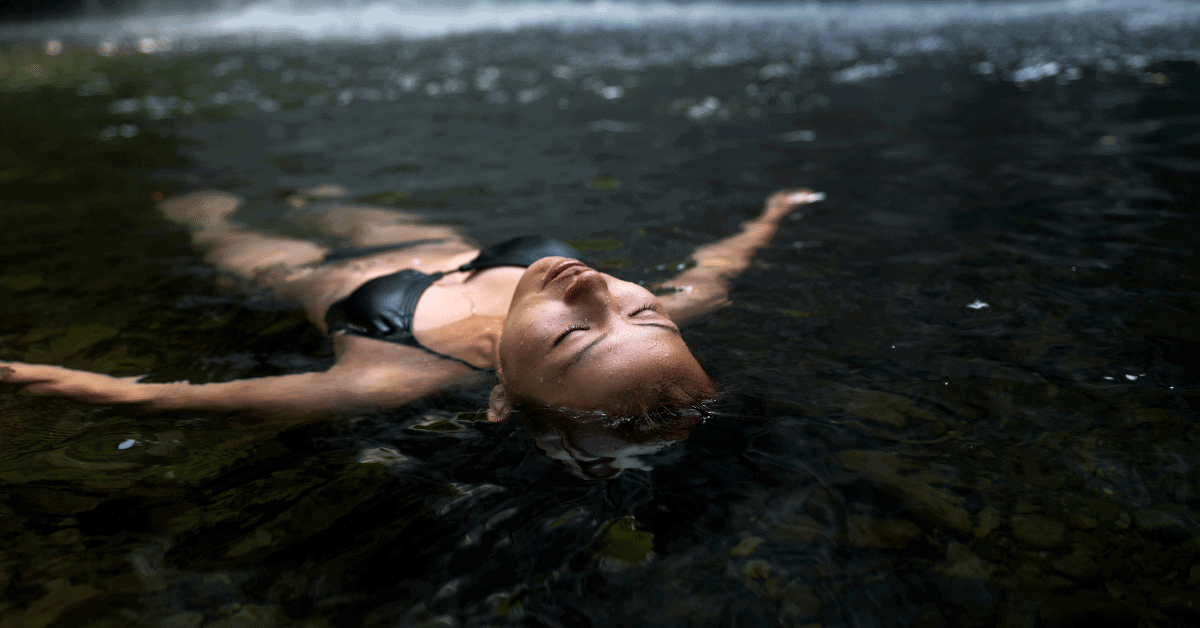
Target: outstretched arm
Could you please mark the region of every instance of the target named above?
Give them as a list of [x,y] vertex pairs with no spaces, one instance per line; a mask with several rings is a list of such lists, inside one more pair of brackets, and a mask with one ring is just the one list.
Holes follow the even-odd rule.
[[448,362],[410,347],[395,347],[399,350],[411,349],[414,353],[396,361],[377,360],[374,356],[352,351],[340,356],[337,364],[327,371],[248,379],[206,384],[174,383],[138,383],[136,377],[118,377],[48,365],[0,362],[0,383],[15,384],[34,394],[62,396],[86,403],[114,405],[136,405],[150,411],[197,410],[244,413],[269,421],[290,421],[326,418],[338,412],[399,406],[432,393],[467,381],[474,375],[467,367]]
[[673,279],[656,284],[653,288],[674,288],[676,292],[660,297],[668,316],[677,323],[714,310],[726,304],[729,281],[743,272],[749,265],[756,250],[768,243],[778,227],[780,220],[799,205],[824,200],[824,194],[805,189],[777,191],[767,199],[763,213],[757,218],[744,223],[739,233],[696,249],[692,256],[697,265],[684,271]]

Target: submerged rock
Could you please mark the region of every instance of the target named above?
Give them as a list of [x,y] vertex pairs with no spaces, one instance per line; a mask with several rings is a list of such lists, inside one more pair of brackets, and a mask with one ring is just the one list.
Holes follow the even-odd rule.
[[742,568],[741,573],[745,576],[753,579],[764,580],[770,576],[771,572],[771,566],[767,561],[760,559],[755,559],[747,562]]
[[735,557],[740,556],[746,556],[752,553],[764,540],[762,537],[748,537],[739,542],[735,547],[730,550],[730,555]]
[[1145,509],[1134,512],[1133,521],[1139,530],[1148,535],[1171,541],[1178,541],[1186,539],[1191,536],[1191,532],[1181,518],[1173,514],[1151,509]]
[[1012,531],[1015,538],[1024,544],[1033,547],[1043,549],[1055,547],[1063,542],[1065,530],[1065,526],[1062,522],[1043,515],[1032,514],[1014,517],[1011,523]]
[[1001,522],[1000,513],[998,509],[992,506],[988,506],[981,510],[978,516],[978,524],[975,530],[975,537],[981,539],[986,538],[993,531],[998,528]]
[[1088,530],[1096,528],[1099,525],[1097,520],[1081,513],[1072,512],[1067,515],[1067,523],[1071,528],[1079,530]]
[[910,540],[920,535],[921,531],[917,525],[909,521],[900,519],[877,519],[865,516],[847,516],[848,539],[850,544],[859,547],[869,547],[891,549],[903,549]]
[[842,396],[846,401],[844,409],[853,416],[901,428],[907,426],[907,418],[915,418],[927,421],[937,421],[935,416],[917,407],[911,399],[900,395],[879,391],[860,389],[851,389]]
[[158,625],[164,628],[197,628],[203,623],[204,617],[202,613],[194,611],[187,611],[175,614],[160,620]]
[[1072,553],[1055,559],[1051,564],[1056,570],[1070,576],[1085,579],[1092,578],[1098,573],[1099,565],[1090,552],[1077,547]]
[[932,519],[961,533],[969,534],[975,530],[970,516],[962,506],[964,500],[954,493],[934,487],[918,479],[901,475],[899,471],[905,461],[894,453],[873,451],[848,450],[838,453],[839,461],[849,470],[861,472],[874,482],[904,499],[906,506],[916,514]]
[[792,583],[780,591],[780,613],[783,618],[795,621],[815,617],[824,605],[823,601],[818,597],[815,589],[811,586],[798,583]]
[[799,514],[790,514],[788,515],[780,515],[767,525],[770,530],[782,537],[799,541],[808,542],[826,534],[828,527],[807,515]]
[[946,562],[939,565],[936,569],[945,575],[950,577],[985,582],[990,580],[997,569],[996,565],[985,560],[972,552],[964,543],[952,542],[947,546],[946,557]]

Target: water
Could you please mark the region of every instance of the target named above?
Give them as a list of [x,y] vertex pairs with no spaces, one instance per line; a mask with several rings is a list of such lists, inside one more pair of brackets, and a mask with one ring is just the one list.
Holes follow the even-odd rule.
[[393,411],[286,428],[212,414],[150,415],[4,392],[0,433],[0,617],[16,625],[106,626],[691,625],[951,626],[960,625],[1200,624],[1195,407],[1197,270],[1194,255],[1200,99],[1196,20],[1200,10],[1179,2],[1023,4],[498,4],[420,11],[397,4],[223,6],[197,14],[143,13],[119,20],[11,25],[4,29],[3,263],[0,356],[162,380],[218,381],[326,368],[330,347],[297,313],[216,274],[191,253],[185,232],[154,214],[153,198],[207,187],[246,196],[239,220],[288,234],[315,236],[284,200],[295,190],[333,181],[363,200],[417,210],[487,243],[532,230],[582,242],[594,263],[633,281],[667,278],[695,246],[734,232],[775,188],[808,185],[828,197],[788,222],[731,290],[732,305],[685,328],[685,337],[728,391],[721,411],[683,443],[606,482],[580,482],[544,457],[518,427],[480,422],[487,390],[462,390]]

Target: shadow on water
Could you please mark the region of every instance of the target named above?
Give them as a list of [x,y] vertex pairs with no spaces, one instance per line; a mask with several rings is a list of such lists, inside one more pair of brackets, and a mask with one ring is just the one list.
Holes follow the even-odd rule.
[[[629,280],[663,279],[696,246],[732,232],[773,188],[808,184],[829,197],[786,225],[731,292],[732,305],[684,331],[729,392],[719,412],[687,439],[609,481],[584,483],[552,464],[517,426],[482,421],[486,390],[461,390],[393,411],[283,429],[212,415],[147,415],[4,392],[0,425],[0,626],[696,625],[869,626],[1191,625],[1200,623],[1195,406],[1195,204],[1200,71],[1194,63],[1158,62],[1127,71],[1088,66],[1032,78],[1030,65],[1002,75],[975,58],[797,64],[758,60],[707,67],[683,63],[583,69],[520,55],[521,35],[467,42],[406,44],[388,52],[344,46],[290,52],[276,48],[102,58],[75,48],[51,59],[17,47],[3,51],[10,84],[0,98],[7,136],[0,164],[3,204],[0,357],[164,380],[214,381],[322,369],[332,362],[328,345],[297,313],[220,278],[189,251],[186,233],[153,213],[155,195],[215,186],[247,197],[246,223],[311,236],[285,200],[297,189],[335,180],[362,201],[420,211],[488,241],[538,228],[575,241],[600,265]],[[543,34],[536,50],[557,50],[561,35]]]

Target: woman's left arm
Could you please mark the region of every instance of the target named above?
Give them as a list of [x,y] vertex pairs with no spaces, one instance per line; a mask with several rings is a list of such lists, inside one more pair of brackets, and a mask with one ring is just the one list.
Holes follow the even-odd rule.
[[798,206],[823,200],[825,194],[806,189],[781,190],[768,197],[762,214],[757,218],[743,223],[739,233],[696,249],[692,256],[697,265],[684,271],[673,279],[656,284],[654,288],[674,288],[676,292],[660,297],[668,316],[677,323],[714,310],[726,304],[729,282],[749,266],[756,251],[768,243],[777,230],[780,220]]

